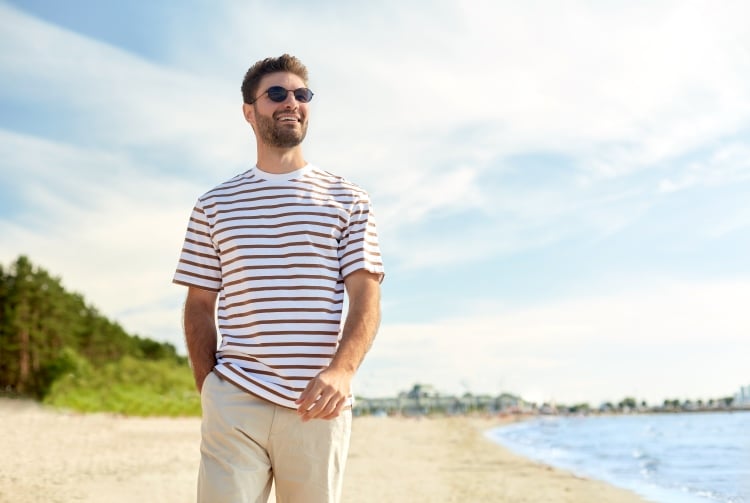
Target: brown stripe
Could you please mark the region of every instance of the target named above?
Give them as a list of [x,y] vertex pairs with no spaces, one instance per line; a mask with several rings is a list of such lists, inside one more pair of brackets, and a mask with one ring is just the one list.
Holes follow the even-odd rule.
[[212,283],[219,282],[220,282],[220,279],[213,277],[194,273],[178,268],[176,272],[176,273],[195,278],[207,280],[211,281]]
[[226,266],[230,265],[238,261],[248,260],[285,259],[303,257],[318,258],[333,262],[338,262],[338,256],[319,253],[303,252],[293,252],[293,253],[265,255],[260,255],[256,254],[245,256],[239,256],[233,259],[222,262]]
[[[347,220],[340,216],[336,215],[322,214],[318,214],[307,212],[287,212],[273,215],[264,214],[256,215],[247,215],[232,217],[217,219],[214,223],[214,227],[217,228],[220,224],[233,221],[253,219],[269,219],[284,218],[294,216],[307,216],[314,215],[323,218],[338,219],[342,226],[347,224]],[[219,227],[216,232],[222,232]]]
[[[249,339],[266,336],[279,336],[302,335],[322,335],[334,337],[338,337],[338,331],[328,331],[299,330],[295,331],[260,331],[245,335],[232,335],[228,334],[224,336],[233,339]],[[236,345],[242,345],[239,343],[233,343]]]
[[[199,219],[191,215],[188,222],[192,222],[202,227],[208,227],[209,225],[207,221]],[[200,212],[205,216],[202,211]],[[188,226],[188,229],[190,229],[190,226]]]
[[271,313],[314,313],[337,314],[342,313],[342,309],[334,310],[322,308],[268,308],[266,309],[260,309],[247,311],[234,314],[230,316],[217,316],[218,319],[227,321],[233,319],[262,314]]
[[238,245],[234,247],[223,250],[222,254],[226,254],[245,249],[280,249],[298,246],[305,246],[328,250],[337,250],[337,246],[325,245],[312,242],[300,241],[295,242],[291,242],[280,244],[267,244]]
[[[249,224],[225,227],[215,230],[216,235],[226,232],[242,229],[273,229],[294,226],[313,226],[322,227],[326,229],[330,229],[332,228],[340,232],[342,231],[342,226],[336,226],[332,227],[328,222],[308,221],[301,220],[299,221],[291,221],[275,224]],[[326,234],[326,236],[330,236],[330,234]]]
[[[268,392],[269,393],[284,399],[292,401],[295,399],[289,396],[283,395],[272,389],[257,382],[249,380],[233,367],[226,365],[229,370],[245,380],[250,382],[254,385]],[[239,383],[233,381],[233,384],[237,385],[246,391],[255,394],[244,386]]]
[[[272,359],[278,359],[282,360],[294,358],[307,359],[325,359],[330,360],[336,352],[326,354],[318,353],[254,353],[250,356],[253,358],[257,358],[258,363],[264,364],[272,368],[276,368],[266,362],[265,360]],[[260,359],[265,359],[261,363]],[[296,368],[296,365],[292,366]]]
[[214,197],[214,201],[203,205],[204,211],[223,205],[246,203],[251,203],[259,201],[278,199],[291,198],[296,196],[292,193],[282,193],[270,194],[255,197],[241,198],[234,198],[234,196],[258,191],[261,192],[271,192],[267,189],[264,188],[251,191],[241,191]]
[[[254,374],[264,375],[277,378],[278,380],[288,381],[292,380],[309,382],[313,376],[297,376],[286,373],[280,373],[274,368],[274,372],[263,369],[253,368],[240,362],[228,361],[222,365],[230,366],[229,365],[238,367],[241,371],[246,372],[251,375]],[[315,367],[311,369],[294,369],[279,369],[282,370],[298,370],[307,371],[312,370],[311,374],[313,374],[317,371],[322,369],[324,367]],[[273,382],[274,385],[288,390],[297,389],[287,384],[284,384]],[[259,366],[271,368],[260,362],[255,362],[249,361],[250,364],[255,363]],[[248,376],[244,376],[246,380],[253,382]]]
[[[256,281],[275,280],[273,281],[286,280],[306,279],[317,280],[321,280],[329,282],[336,281],[336,280],[327,276],[311,275],[289,275],[287,276],[261,276],[243,279],[225,283],[225,287],[229,287],[234,285]],[[323,289],[315,285],[311,285],[307,288],[314,289]],[[283,289],[287,287],[280,286],[276,289]]]
[[[307,347],[336,347],[339,342],[307,342],[299,341],[297,342],[280,342],[258,343],[244,344],[241,346],[245,348],[266,347],[294,347],[298,346]],[[243,358],[245,357],[231,354],[221,355],[221,357],[232,358]]]
[[[219,193],[213,195],[210,197],[216,199],[221,198],[235,198],[235,196],[239,196],[245,194],[251,194],[260,193],[268,191],[279,191],[295,193],[296,189],[292,187],[284,185],[285,186],[262,186],[255,188],[244,189],[239,191],[223,193],[219,194]],[[241,186],[244,184],[239,184],[232,187],[227,187],[230,189],[236,188]],[[259,179],[256,185],[260,183]]]
[[[262,211],[294,207],[316,209],[320,211],[314,212],[304,212],[303,215],[314,215],[322,213],[320,210],[324,208],[341,211],[339,206],[327,204],[321,204],[291,203],[286,202],[279,204],[234,208],[229,208],[218,210],[214,213],[210,214],[206,214],[207,218],[213,218],[222,215],[245,211],[257,213]],[[255,218],[274,218],[275,215],[262,214],[264,215]],[[327,213],[323,213],[324,215],[328,215]]]
[[220,267],[204,264],[192,261],[184,258],[180,258],[179,262],[182,264],[192,265],[202,269],[208,269],[218,271],[222,270],[221,269]]
[[248,328],[260,325],[292,325],[299,324],[322,325],[328,325],[332,324],[339,325],[341,321],[337,320],[327,320],[323,319],[319,320],[310,320],[307,319],[303,320],[273,320],[255,321],[242,324],[235,324],[221,323],[219,324],[220,328],[229,329],[227,330]]
[[333,298],[327,297],[268,297],[260,299],[256,298],[230,304],[226,302],[224,307],[228,310],[234,308],[239,307],[253,303],[288,302],[323,302],[335,305],[343,304],[343,298],[337,301]]
[[[323,368],[323,366],[311,365],[297,367],[283,366],[271,366],[257,361],[258,365],[262,365],[269,368],[281,370],[319,370]],[[287,375],[272,374],[267,374],[277,377],[281,377],[284,379],[293,379],[303,381],[312,379],[309,377],[298,377]],[[261,374],[262,370],[246,368],[241,369],[250,372],[257,372]],[[292,389],[288,386],[281,384],[276,385],[283,388]],[[233,367],[225,363],[224,366],[234,370]],[[250,381],[246,376],[244,380]]]
[[269,265],[247,266],[239,267],[225,272],[224,278],[228,278],[233,275],[246,271],[262,271],[273,270],[296,269],[313,269],[311,270],[321,269],[331,271],[337,273],[339,272],[339,267],[330,267],[313,263],[308,263],[306,264]]
[[352,199],[352,204],[362,204],[362,200],[363,190],[355,191],[349,190],[345,187],[323,186],[314,183],[307,179],[301,179],[296,181],[303,186],[291,186],[287,185],[277,186],[265,186],[224,193],[218,193],[208,196],[213,200],[218,201],[208,203],[208,198],[203,199],[205,203],[204,208],[212,207],[223,202],[219,199],[228,199],[239,202],[248,202],[263,199],[263,196],[246,198],[237,198],[237,196],[267,193],[275,193],[282,197],[306,198],[316,200],[328,200],[329,196]]
[[[346,246],[344,247],[350,247],[351,245],[364,242],[364,236],[355,239],[351,239],[351,236],[346,241]],[[353,234],[352,236],[361,235],[361,233],[356,233],[358,234]]]
[[[191,239],[186,237],[185,239],[185,243],[189,243],[196,246],[200,248],[205,248],[213,251],[215,253],[211,256],[216,257],[216,251],[210,243],[206,243],[202,241],[196,241],[195,239]],[[192,250],[186,246],[182,246],[182,252],[192,253],[199,254],[199,252]]]
[[294,236],[313,236],[329,240],[333,238],[330,234],[315,232],[305,229],[300,230],[274,234],[245,234],[233,235],[217,241],[219,245],[231,240],[250,239],[279,239]]
[[[264,291],[291,290],[312,290],[329,291],[335,294],[343,293],[343,289],[338,289],[330,287],[316,286],[318,287],[312,287],[305,285],[287,286],[281,287],[273,285],[273,286],[248,288],[241,290],[226,293],[226,298],[252,293]],[[234,284],[241,283],[241,281],[232,283]]]
[[[344,254],[340,257],[340,262],[352,255],[358,255],[365,259],[380,258],[381,254],[377,252],[373,252],[363,249],[356,249],[348,252]],[[341,265],[341,269],[343,269],[345,265]]]
[[381,274],[381,271],[376,272],[369,269],[372,268],[382,268],[383,265],[382,262],[376,262],[371,260],[367,260],[363,258],[364,259],[356,259],[352,261],[342,265],[342,271],[345,271],[349,268],[358,264],[362,265],[361,269],[365,269],[376,274]]

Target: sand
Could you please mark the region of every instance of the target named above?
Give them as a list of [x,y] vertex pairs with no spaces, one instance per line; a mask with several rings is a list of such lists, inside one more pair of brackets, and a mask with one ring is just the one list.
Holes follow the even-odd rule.
[[[105,414],[80,414],[55,411],[30,402],[0,398],[0,503],[58,502],[105,503],[134,502],[185,503],[194,501],[195,481],[199,459],[200,421],[195,418],[128,418]],[[629,492],[526,460],[487,440],[482,432],[500,423],[500,419],[460,418],[387,418],[365,417],[354,419],[352,442],[344,489],[344,502],[517,502],[636,503],[645,501]]]
[[579,503],[642,503],[646,501],[632,493],[600,482],[578,477],[570,473],[527,460],[488,440],[483,432],[514,419],[456,417],[452,418],[385,418],[365,417],[354,420],[352,442],[344,489],[344,501],[361,503],[390,502],[424,503],[428,502]]

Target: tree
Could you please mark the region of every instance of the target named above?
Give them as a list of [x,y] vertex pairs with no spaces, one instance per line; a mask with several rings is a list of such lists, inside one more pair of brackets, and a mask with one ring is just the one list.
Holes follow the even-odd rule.
[[94,366],[99,366],[116,361],[126,355],[139,359],[168,360],[178,363],[185,363],[185,359],[178,356],[173,345],[131,335],[118,324],[101,315],[93,306],[88,306],[81,295],[65,291],[59,278],[52,277],[43,269],[33,266],[27,257],[21,256],[6,270],[0,267],[0,388],[41,398],[50,388],[53,381],[68,368],[78,355]]
[[620,403],[619,401],[618,408],[621,410],[627,408],[632,410],[636,408],[637,406],[637,402],[634,398],[630,397],[625,397]]

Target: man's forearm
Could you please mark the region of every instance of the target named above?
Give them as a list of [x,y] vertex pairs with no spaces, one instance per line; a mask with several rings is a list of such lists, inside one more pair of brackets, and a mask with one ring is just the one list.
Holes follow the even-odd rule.
[[205,378],[214,368],[216,361],[217,333],[213,313],[208,313],[186,303],[184,317],[184,327],[186,343],[197,389],[200,391]]
[[345,322],[339,347],[330,365],[331,368],[336,368],[354,374],[361,364],[366,354],[372,345],[380,323],[380,304],[378,295],[372,295],[366,298],[361,299],[355,304],[351,305]]
[[349,292],[349,310],[337,351],[328,367],[309,382],[296,402],[302,421],[308,421],[315,418],[332,419],[339,416],[347,403],[351,392],[351,382],[354,375],[372,344],[380,322],[380,294],[378,277],[367,272],[354,272],[346,281],[346,287]]

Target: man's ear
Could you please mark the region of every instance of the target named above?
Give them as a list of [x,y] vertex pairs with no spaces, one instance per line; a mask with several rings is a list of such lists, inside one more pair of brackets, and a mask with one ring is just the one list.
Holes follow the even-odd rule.
[[243,102],[242,108],[244,117],[246,121],[254,127],[255,125],[255,113],[254,106]]

